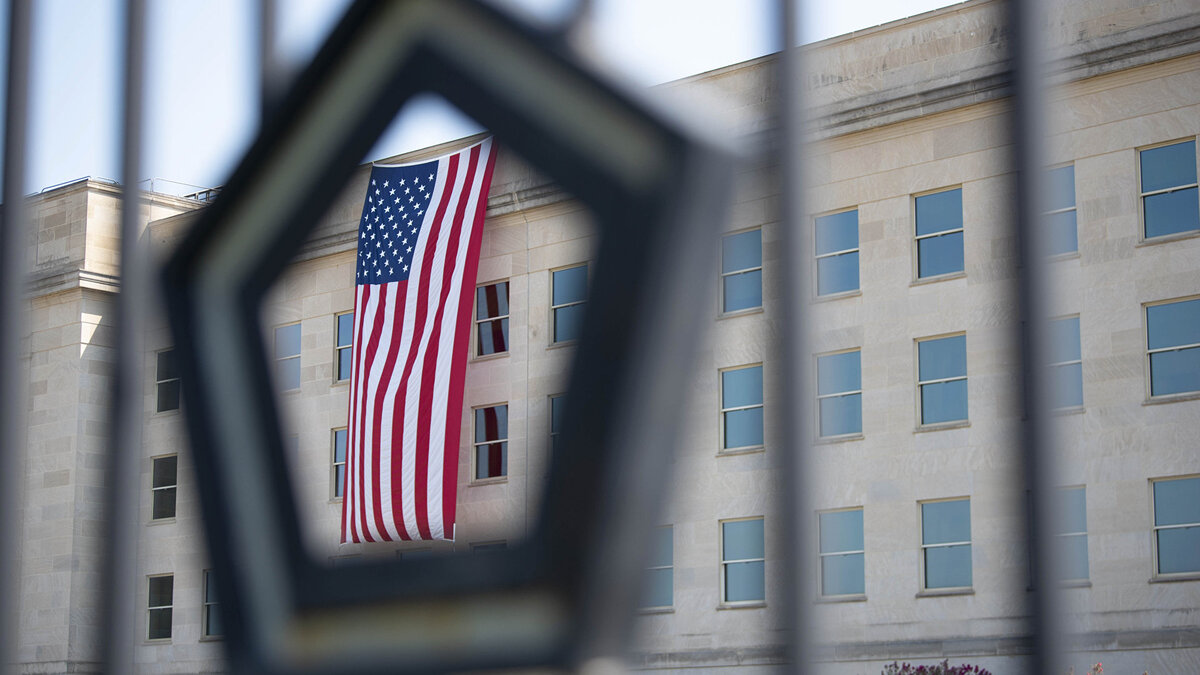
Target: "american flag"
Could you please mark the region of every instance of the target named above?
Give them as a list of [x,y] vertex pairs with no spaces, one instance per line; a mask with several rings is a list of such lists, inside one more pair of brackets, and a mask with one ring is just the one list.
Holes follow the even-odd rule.
[[459,441],[465,369],[472,326],[471,308],[487,197],[496,153],[490,138],[467,149],[426,163],[372,167],[359,230],[348,432],[347,475],[343,509],[342,542],[448,539],[454,538]]

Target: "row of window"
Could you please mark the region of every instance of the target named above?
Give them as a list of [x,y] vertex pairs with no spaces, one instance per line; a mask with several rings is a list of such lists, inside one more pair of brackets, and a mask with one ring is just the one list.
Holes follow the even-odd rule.
[[[920,588],[925,591],[969,590],[973,585],[970,501],[968,497],[919,502]],[[1161,479],[1152,482],[1154,571],[1160,579],[1182,575],[1188,578],[1200,572],[1200,476]],[[865,596],[866,552],[862,506],[818,513],[819,596],[829,598]],[[724,521],[720,523],[721,593],[722,603],[752,603],[765,601],[763,518]],[[1085,582],[1089,577],[1085,487],[1062,488],[1056,506],[1061,513],[1056,534],[1061,546],[1063,582]],[[665,608],[673,606],[673,527],[659,528],[652,549],[642,603],[645,608]]]
[[[174,574],[157,574],[148,577],[147,626],[147,639],[152,640],[167,640],[172,637],[174,612]],[[224,635],[218,609],[219,601],[212,583],[212,575],[210,570],[204,570],[202,582],[201,611],[201,637],[206,638],[216,638]]]

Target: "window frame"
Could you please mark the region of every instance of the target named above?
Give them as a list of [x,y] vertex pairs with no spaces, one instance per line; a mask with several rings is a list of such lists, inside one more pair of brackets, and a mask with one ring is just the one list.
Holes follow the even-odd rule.
[[[345,377],[341,377],[340,365],[342,352],[348,350],[353,354],[354,326],[354,310],[334,313],[334,349],[333,366],[334,384],[343,384],[350,382],[351,372],[346,372]],[[339,324],[342,316],[351,316],[350,342],[344,345],[339,343]],[[352,355],[350,369],[353,370],[353,357]]]
[[[1194,229],[1149,237],[1146,234],[1145,203],[1146,197],[1194,188],[1200,193],[1200,183],[1181,184],[1172,187],[1148,191],[1143,191],[1142,163],[1141,158],[1143,152],[1185,143],[1193,141],[1193,163],[1197,162],[1200,154],[1196,146],[1200,145],[1197,136],[1189,136],[1152,144],[1135,148],[1135,168],[1137,179],[1139,198],[1138,218],[1139,224],[1138,243],[1152,243],[1170,241],[1200,235],[1200,226]],[[1200,181],[1200,166],[1197,170],[1197,180]]]
[[[862,415],[862,396],[863,398],[861,347],[852,347],[843,349],[814,354],[813,369],[815,386],[814,397],[816,404],[814,426],[817,432],[816,439],[821,443],[862,438],[864,434],[861,423]],[[821,359],[850,353],[859,353],[859,385],[857,390],[848,390],[824,395],[820,394],[819,369]],[[860,431],[840,434],[823,435],[821,427],[821,402],[826,399],[839,398],[855,395],[859,395]]]
[[[718,539],[717,554],[719,561],[719,608],[754,608],[766,606],[766,600],[768,596],[766,585],[766,531],[765,516],[749,516],[734,518],[722,519],[718,521]],[[729,523],[755,521],[763,521],[763,558],[750,558],[724,559],[724,526]],[[726,600],[727,594],[726,586],[728,565],[748,562],[761,562],[763,566],[763,597],[759,599],[732,601]]]
[[[910,209],[913,235],[912,244],[912,274],[913,284],[922,284],[936,281],[953,279],[966,275],[965,204],[960,215],[961,223],[959,227],[921,235],[917,233],[919,225],[917,215],[917,198],[958,190],[960,194],[960,203],[962,200],[963,184],[941,187],[934,189],[910,194]],[[957,232],[962,232],[962,246],[963,260],[962,269],[935,275],[925,276],[920,276],[920,241],[952,234]]]
[[1080,403],[1057,407],[1053,407],[1054,400],[1051,401],[1053,411],[1059,412],[1080,410],[1084,408],[1082,365],[1082,327],[1080,314],[1077,313],[1050,318],[1050,324],[1073,319],[1077,321],[1077,329],[1076,337],[1080,344],[1080,358],[1071,360],[1051,362],[1047,364],[1052,381],[1059,370],[1067,366],[1078,364],[1080,368]]
[[916,384],[915,395],[917,430],[921,431],[960,427],[969,425],[970,419],[969,396],[967,403],[967,416],[961,419],[937,422],[925,423],[922,396],[922,386],[927,385],[962,380],[968,382],[967,386],[969,391],[969,353],[964,345],[964,375],[957,377],[920,380],[920,344],[923,343],[961,336],[965,339],[968,331],[959,331],[917,338],[913,341],[914,371]]
[[[817,542],[814,548],[818,554],[816,588],[815,596],[819,601],[832,602],[866,600],[865,585],[865,511],[863,505],[820,510],[816,512],[816,526]],[[821,551],[820,537],[821,533],[821,516],[828,514],[849,512],[858,511],[864,527],[863,546],[862,550],[849,550],[825,552]],[[824,594],[824,558],[834,556],[846,556],[856,554],[862,555],[864,562],[863,593],[836,594]]]
[[1200,522],[1158,526],[1157,522],[1156,505],[1156,499],[1154,488],[1155,484],[1179,480],[1200,479],[1200,473],[1187,474],[1158,477],[1153,477],[1148,480],[1150,505],[1149,514],[1151,529],[1151,576],[1150,581],[1183,581],[1200,579],[1200,563],[1195,569],[1181,572],[1160,573],[1159,534],[1160,530],[1179,529],[1194,527],[1200,527]]
[[[477,426],[476,425],[477,411],[502,406],[506,408],[506,427],[509,403],[506,401],[474,406],[471,409],[471,440],[472,446],[470,463],[470,485],[482,485],[506,482],[508,478],[507,456],[509,436],[506,436],[492,440],[476,441]],[[479,447],[499,443],[504,443],[503,451],[505,458],[502,462],[503,473],[499,475],[477,478],[478,464],[478,451]]]
[[561,436],[562,430],[556,431],[554,427],[554,409],[555,401],[561,401],[565,403],[566,392],[561,393],[552,394],[547,397],[548,436],[549,442],[548,448],[550,452],[554,452],[558,437]]
[[[277,384],[278,382],[278,374],[281,366],[281,362],[295,359],[297,363],[297,369],[300,370],[300,358],[303,350],[302,345],[302,328],[298,328],[301,334],[298,343],[298,350],[296,354],[281,357],[278,353],[277,349],[278,337],[278,330],[292,326],[302,326],[302,321],[296,321],[275,325],[272,334],[273,341],[272,345],[273,365]],[[280,388],[281,393],[299,392],[302,388],[302,377],[298,376],[298,383],[296,387],[292,388]]]
[[[511,278],[505,278],[483,283],[477,283],[472,298],[472,311],[471,360],[484,360],[506,356],[511,352],[510,333],[509,329],[504,329],[505,343],[505,349],[487,354],[480,354],[479,327],[485,323],[491,323],[509,319],[509,328],[511,328]],[[505,304],[508,308],[508,313],[498,315],[494,317],[480,318],[478,314],[478,290],[495,285],[504,284],[506,289],[506,296]]]
[[163,354],[175,352],[174,346],[154,351],[155,359],[155,396],[154,413],[155,415],[179,412],[182,406],[182,391],[181,384],[177,384],[178,390],[176,396],[176,406],[172,408],[163,409],[159,409],[160,389],[165,384],[176,383],[180,383],[177,363],[175,377],[167,378],[161,378],[159,372],[159,360]]
[[[933,544],[926,544],[924,540],[924,506],[928,504],[964,501],[968,503],[968,510],[972,498],[968,495],[922,500],[917,501],[917,530],[919,549],[920,553],[918,562],[919,572],[919,596],[926,595],[945,595],[974,593],[974,570],[973,529],[971,525],[973,518],[968,512],[968,530],[971,537],[967,541],[944,542]],[[946,548],[964,545],[970,547],[971,585],[963,586],[946,586],[928,587],[926,554],[929,549],[936,548]]]
[[666,565],[649,565],[644,569],[648,572],[659,570],[671,570],[671,604],[667,605],[639,605],[638,608],[641,612],[648,613],[665,612],[674,608],[674,531],[673,524],[668,524],[655,527],[656,532],[666,529],[671,531],[672,552],[670,564]]
[[[1072,206],[1055,209],[1051,209],[1043,213],[1044,216],[1052,216],[1073,211],[1076,215],[1075,222],[1075,240],[1076,244],[1073,250],[1050,254],[1049,259],[1056,260],[1079,256],[1078,225],[1078,199],[1076,189],[1077,182],[1075,173],[1076,162],[1072,161],[1046,168],[1047,180],[1050,173],[1059,170],[1069,167],[1072,169]],[[1043,225],[1047,224],[1043,220]]]
[[[150,473],[151,483],[151,514],[150,523],[156,523],[173,522],[177,516],[178,506],[179,464],[179,453],[169,453],[151,457],[151,469]],[[155,467],[158,462],[173,458],[175,461],[174,482],[158,486],[154,484]],[[171,515],[159,517],[155,516],[154,502],[158,492],[169,490],[174,491],[175,498],[172,504]]]
[[[718,455],[733,455],[765,451],[766,440],[765,393],[767,388],[765,378],[766,371],[761,361],[754,363],[718,369],[717,377],[718,405],[719,409],[718,448]],[[761,370],[764,378],[760,398],[762,402],[753,405],[729,407],[725,407],[725,394],[723,386],[723,373],[748,369],[756,367]],[[725,447],[726,413],[744,410],[754,409],[758,408],[763,410],[763,419],[762,428],[763,438],[762,443],[757,445]]]
[[[1053,536],[1061,542],[1071,538],[1082,538],[1084,542],[1085,560],[1088,570],[1088,576],[1082,577],[1071,577],[1065,576],[1057,581],[1060,583],[1069,586],[1082,584],[1090,581],[1090,551],[1088,551],[1087,506],[1087,494],[1086,485],[1071,485],[1058,488],[1060,498],[1069,492],[1077,490],[1082,491],[1084,502],[1084,529],[1080,531],[1067,531],[1053,532]],[[1060,514],[1059,523],[1066,521],[1061,516],[1065,514]],[[1060,546],[1060,551],[1064,549]],[[1064,571],[1060,565],[1060,570]]]
[[[720,255],[718,255],[718,286],[717,293],[718,317],[735,316],[763,311],[762,296],[763,285],[761,275],[763,269],[762,226],[760,225],[720,234]],[[758,265],[729,272],[723,272],[724,250],[724,243],[727,238],[746,234],[757,230],[760,234],[759,259]],[[760,301],[759,305],[732,310],[726,310],[724,293],[726,279],[735,276],[751,273],[755,271],[760,272]]]
[[1154,395],[1153,390],[1152,361],[1151,356],[1155,354],[1196,348],[1200,348],[1200,343],[1191,343],[1153,349],[1149,347],[1150,339],[1149,308],[1154,307],[1197,300],[1200,300],[1200,294],[1143,303],[1142,308],[1143,334],[1143,341],[1145,357],[1143,361],[1145,394],[1145,402],[1149,403],[1168,402],[1193,399],[1200,396],[1200,389]]
[[201,641],[219,640],[224,639],[225,633],[209,633],[209,619],[220,604],[220,600],[209,601],[209,592],[212,581],[212,574],[213,570],[209,569],[202,570],[201,604],[202,608],[201,619]]
[[[583,262],[570,264],[550,269],[549,274],[550,279],[549,290],[549,342],[548,347],[552,348],[564,345],[572,345],[578,343],[579,337],[567,340],[557,340],[555,318],[558,310],[588,303],[589,298],[591,266],[587,260]],[[587,286],[584,299],[579,301],[575,301],[559,304],[554,303],[554,274],[580,267],[585,268],[585,282]]]
[[[819,300],[826,300],[861,295],[861,245],[861,221],[856,217],[856,225],[857,233],[856,240],[858,244],[855,248],[830,252],[822,254],[817,252],[817,232],[819,219],[834,216],[853,211],[859,212],[861,205],[834,210],[812,216],[813,246],[814,260],[812,281],[813,297]],[[859,255],[859,272],[855,288],[847,290],[824,294],[820,294],[820,261],[849,254],[854,253]]]
[[[349,448],[348,426],[331,428],[330,438],[331,444],[330,448],[331,452],[330,497],[330,502],[340,502],[344,500],[347,459]],[[337,460],[337,435],[340,432],[345,434],[345,455],[340,463]],[[340,466],[342,468],[343,482],[343,487],[342,494],[338,494],[337,487],[337,471]]]
[[[146,630],[144,634],[148,643],[166,643],[172,641],[174,632],[173,627],[174,591],[174,573],[161,573],[146,575],[147,603],[146,601],[147,617]],[[171,595],[171,604],[165,605],[152,605],[152,595],[150,587],[154,579],[164,579],[170,579]],[[164,612],[168,613],[168,628],[167,635],[158,637],[151,637],[151,618],[155,612]]]

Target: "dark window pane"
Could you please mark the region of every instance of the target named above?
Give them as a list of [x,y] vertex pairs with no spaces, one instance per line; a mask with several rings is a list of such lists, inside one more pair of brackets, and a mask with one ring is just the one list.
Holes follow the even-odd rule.
[[751,405],[763,404],[763,390],[762,369],[761,365],[722,372],[722,408],[730,408]]
[[925,385],[921,386],[922,418],[922,424],[934,424],[968,419],[967,380],[956,380],[948,382]]
[[722,273],[726,273],[761,266],[762,262],[762,253],[761,230],[750,231],[722,237]]
[[337,329],[336,342],[337,346],[348,346],[352,344],[353,324],[354,315],[351,313],[346,314],[337,315]]
[[344,491],[345,481],[345,465],[339,465],[335,467],[335,486],[334,497],[343,497],[345,493]]
[[1148,339],[1148,349],[1155,349],[1200,343],[1200,298],[1147,307]]
[[1154,497],[1155,525],[1159,526],[1200,523],[1200,477],[1183,479],[1158,481],[1154,483]]
[[1046,215],[1046,225],[1048,229],[1047,243],[1048,247],[1047,255],[1056,255],[1078,251],[1077,228],[1077,212],[1073,210]]
[[970,500],[954,500],[953,501],[922,503],[922,544],[937,544],[970,541]]
[[220,620],[219,609],[215,606],[210,606],[205,613],[205,620],[204,635],[210,637],[220,636],[224,635],[223,627]]
[[503,476],[507,475],[507,442],[477,446],[475,479],[480,479]]
[[475,442],[481,442],[508,438],[507,427],[507,405],[502,405],[475,409]]
[[479,287],[476,294],[476,319],[482,319],[508,315],[508,282],[500,282],[500,283]]
[[827,295],[859,289],[859,252],[854,252],[830,257],[817,259],[818,273],[818,295]]
[[854,351],[819,357],[817,361],[818,377],[818,395],[831,394],[861,389],[861,377],[860,352]]
[[1197,182],[1195,148],[1195,140],[1142,151],[1140,155],[1141,171],[1141,192],[1149,192]]
[[967,376],[966,359],[965,334],[943,338],[918,342],[919,375],[921,381]]
[[748,272],[731,275],[723,278],[723,312],[730,312],[762,306],[762,270]]
[[282,357],[299,355],[300,351],[300,324],[293,324],[291,325],[278,327],[275,331],[275,356],[278,358]]
[[176,488],[162,488],[153,491],[152,500],[152,519],[174,518],[176,513]]
[[820,553],[832,553],[844,551],[855,551],[863,549],[863,511],[853,510],[819,514],[819,523]]
[[1158,573],[1163,574],[1168,574],[1200,571],[1200,527],[1189,527],[1158,531]]
[[277,361],[277,371],[279,379],[279,386],[284,390],[300,389],[300,360],[298,357]]
[[971,545],[954,546],[926,549],[925,564],[925,587],[931,589],[957,587],[968,587],[972,585],[971,552]]
[[816,254],[821,255],[838,251],[858,248],[858,211],[854,210],[831,215],[815,218],[816,240]]
[[658,529],[655,533],[653,546],[649,563],[651,567],[671,566],[673,563],[673,527],[664,527]]
[[1188,349],[1155,353],[1150,355],[1151,371],[1151,394],[1155,396],[1196,391],[1200,391],[1200,347]]
[[554,342],[564,342],[578,339],[582,333],[582,327],[585,309],[584,304],[558,308],[554,312]]
[[156,487],[173,486],[177,484],[177,456],[169,456],[154,459],[152,466],[152,487]]
[[211,572],[205,571],[204,575],[205,591],[204,601],[207,603],[214,603],[218,602],[218,597],[215,591]]
[[1083,405],[1082,372],[1082,364],[1076,363],[1059,366],[1054,366],[1051,370],[1051,405],[1055,408],[1077,407]]
[[1081,358],[1079,323],[1079,317],[1071,317],[1050,321],[1049,326],[1051,347],[1050,362],[1055,363],[1077,360]]
[[1084,488],[1073,488],[1060,491],[1059,495],[1061,508],[1063,516],[1062,520],[1063,532],[1083,532],[1087,531],[1086,508],[1086,493]]
[[861,393],[852,395],[822,399],[819,403],[820,423],[819,433],[823,437],[862,432],[862,420]]
[[917,197],[915,201],[916,209],[916,235],[924,235],[963,227],[961,188],[942,192]]
[[161,412],[179,409],[180,393],[180,380],[172,380],[157,384],[157,404],[156,408],[157,412]]
[[347,348],[338,350],[338,371],[337,376],[338,380],[344,380],[350,378],[351,374],[352,360],[352,349]]
[[722,523],[722,560],[739,560],[759,558],[764,558],[764,520],[756,519],[727,522]]
[[164,639],[171,638],[172,609],[166,608],[164,609],[153,609],[149,611],[149,622],[148,639]]
[[343,429],[334,432],[334,463],[346,462],[346,452],[347,430]]
[[763,411],[761,407],[727,412],[725,414],[725,426],[724,449],[759,446],[763,445]]
[[859,553],[855,554],[835,556],[826,556],[821,559],[822,568],[821,573],[822,587],[821,591],[822,595],[836,595],[861,594],[865,592],[865,577],[864,554]]
[[1058,210],[1075,206],[1075,193],[1074,166],[1070,165],[1047,171],[1047,210]]
[[573,302],[580,302],[586,300],[587,288],[587,267],[585,265],[553,272],[552,279],[552,305],[560,305]]
[[926,238],[918,241],[918,276],[922,278],[963,271],[964,267],[963,248],[963,232],[955,232],[954,233]]
[[668,607],[673,605],[673,569],[653,569],[646,571],[646,585],[643,591],[641,607]]
[[1087,549],[1087,536],[1073,536],[1060,538],[1059,542],[1062,547],[1063,579],[1087,579],[1089,575],[1089,567]]
[[726,565],[726,571],[725,602],[757,601],[765,599],[764,562],[758,562],[733,563]]
[[1187,189],[1147,196],[1144,200],[1145,237],[1150,238],[1200,229],[1200,202],[1197,195],[1197,188],[1193,187]]
[[479,356],[497,353],[507,352],[507,342],[509,319],[505,318],[496,320],[482,322],[477,325],[478,332],[477,339]]
[[149,578],[149,607],[159,607],[173,605],[173,577],[169,576]]
[[174,351],[172,350],[167,350],[157,353],[157,361],[156,380],[160,381],[172,379],[179,377],[176,365]]
[[562,432],[562,418],[565,405],[565,395],[554,396],[550,398],[551,416],[551,432],[556,434]]

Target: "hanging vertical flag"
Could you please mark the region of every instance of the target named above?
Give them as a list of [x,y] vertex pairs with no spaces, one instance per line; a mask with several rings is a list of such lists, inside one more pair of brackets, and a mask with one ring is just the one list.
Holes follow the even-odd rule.
[[448,539],[454,538],[459,441],[465,371],[472,321],[471,310],[486,203],[496,153],[492,138],[458,152],[426,163],[372,167],[359,230],[348,429],[348,445],[342,533],[342,542]]

